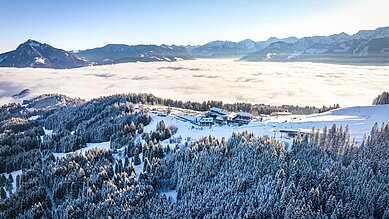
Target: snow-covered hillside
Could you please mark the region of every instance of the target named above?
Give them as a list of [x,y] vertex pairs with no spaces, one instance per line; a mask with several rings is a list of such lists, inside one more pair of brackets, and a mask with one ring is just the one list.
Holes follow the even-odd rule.
[[[246,125],[239,126],[227,125],[214,125],[210,127],[202,127],[180,119],[175,115],[169,115],[165,117],[161,117],[155,114],[151,114],[152,121],[149,125],[145,127],[145,132],[149,132],[155,129],[157,123],[162,120],[167,124],[178,126],[178,132],[172,137],[182,137],[183,141],[187,141],[196,140],[203,137],[211,135],[218,138],[224,137],[229,138],[233,132],[249,131],[257,135],[267,135],[274,136],[282,141],[290,143],[291,139],[289,139],[280,133],[280,130],[286,129],[293,130],[310,130],[313,128],[322,130],[324,126],[331,127],[334,123],[338,126],[348,126],[351,136],[355,137],[356,141],[362,141],[364,134],[368,134],[375,122],[376,123],[389,122],[389,105],[381,105],[377,106],[359,106],[343,108],[338,109],[323,113],[310,115],[270,116],[262,121],[253,121]],[[164,143],[167,144],[170,140],[165,140]]]
[[348,125],[350,130],[350,134],[358,140],[362,139],[364,134],[368,134],[375,122],[376,123],[389,122],[389,105],[379,105],[375,106],[359,106],[342,108],[329,111],[324,113],[304,116],[300,116],[292,119],[289,123],[292,127],[307,128],[313,127],[320,128],[326,125],[327,127],[333,124],[345,126]]
[[[268,116],[264,118],[263,121],[255,120],[245,125],[220,125],[216,124],[212,126],[200,126],[182,118],[182,114],[184,110],[178,109],[173,109],[171,115],[161,116],[156,113],[150,113],[151,121],[149,125],[145,126],[144,132],[149,133],[156,129],[157,124],[162,120],[166,124],[176,126],[178,129],[177,133],[170,138],[162,141],[164,148],[169,144],[173,145],[177,143],[183,144],[197,140],[210,135],[217,138],[229,138],[233,132],[240,132],[247,131],[255,134],[259,136],[266,135],[272,136],[284,142],[288,148],[291,144],[293,139],[280,132],[280,130],[293,130],[297,131],[310,132],[312,128],[318,129],[322,130],[326,125],[329,129],[333,125],[345,127],[348,126],[351,137],[354,137],[357,142],[360,142],[365,134],[368,134],[375,123],[381,124],[389,122],[389,105],[379,105],[375,106],[359,106],[336,109],[323,113],[307,115]],[[88,150],[94,148],[102,148],[109,149],[109,142],[104,142],[100,143],[88,143],[86,147],[75,152],[85,153]],[[55,157],[63,157],[68,153],[54,153]],[[166,107],[157,107],[156,109],[162,110]],[[193,112],[198,115],[203,114],[200,112]],[[195,115],[185,117],[194,118]]]
[[[356,179],[362,179],[365,173],[374,173],[365,169],[359,173],[349,172],[351,167],[359,170],[378,158],[359,158],[346,168],[337,168],[344,163],[349,164],[357,155],[370,156],[364,148],[372,148],[379,152],[373,155],[383,160],[379,164],[378,174],[384,173],[386,165],[384,156],[387,143],[358,147],[345,133],[360,142],[364,135],[369,133],[374,123],[389,123],[389,105],[361,106],[342,108],[318,114],[302,115],[274,112],[268,116],[262,115],[254,118],[247,124],[239,126],[234,119],[210,126],[201,126],[197,124],[200,118],[210,118],[215,109],[203,112],[179,108],[127,102],[134,96],[123,97],[119,95],[99,99],[62,108],[48,117],[42,114],[24,116],[26,121],[43,124],[37,129],[32,128],[19,137],[31,133],[33,139],[41,139],[41,148],[53,145],[57,147],[41,152],[33,149],[28,155],[26,161],[33,162],[35,157],[44,164],[26,168],[18,163],[11,163],[19,157],[14,156],[6,162],[16,165],[17,169],[10,165],[5,166],[3,182],[0,186],[2,197],[16,199],[20,202],[24,201],[29,177],[39,184],[33,189],[43,194],[55,214],[60,214],[72,196],[66,195],[82,191],[83,186],[87,186],[87,198],[102,194],[113,195],[130,200],[138,200],[153,198],[158,203],[164,202],[171,209],[187,203],[188,197],[199,197],[199,200],[191,200],[188,206],[192,206],[208,197],[215,201],[203,203],[221,203],[219,198],[230,197],[234,199],[242,194],[247,195],[240,200],[250,200],[251,194],[266,198],[268,194],[277,194],[276,189],[269,190],[265,187],[257,192],[258,187],[271,185],[292,173],[296,176],[302,173],[316,177],[324,191],[317,194],[327,194],[328,180],[321,181],[325,175],[335,173],[333,182],[357,182],[353,179],[338,178],[356,175]],[[320,143],[315,148],[310,142],[304,140],[292,146],[293,135],[300,133],[310,133],[313,128],[323,130],[324,125],[330,128],[334,123],[339,129],[330,129],[327,135],[317,135]],[[372,145],[378,139],[387,140],[387,128],[378,129],[371,135],[374,140],[365,142]],[[343,154],[332,152],[340,145],[349,144]],[[227,116],[242,115],[236,112],[228,112]],[[50,153],[54,151],[74,151],[66,153]],[[275,141],[263,135],[274,137],[281,141]],[[310,191],[319,191],[315,184]],[[345,159],[334,159],[330,156],[338,156]],[[298,182],[292,181],[292,185],[300,186]],[[90,153],[86,152],[96,148],[101,148]],[[347,136],[341,142],[339,136]],[[366,178],[375,181],[374,177],[368,176]],[[66,190],[69,181],[70,193]],[[355,162],[366,162],[366,164],[355,164]],[[21,179],[16,180],[17,175],[22,175]],[[228,193],[219,196],[220,191]],[[343,131],[347,125],[349,132]],[[82,203],[90,203],[87,201],[76,201]],[[287,153],[290,159],[284,159]],[[226,184],[225,189],[219,183]],[[339,169],[346,172],[337,173]],[[84,182],[79,185],[73,182]],[[28,135],[22,139],[30,139]],[[143,204],[137,207],[143,209]],[[319,171],[317,176],[315,167]],[[64,122],[67,128],[63,129]]]
[[[217,124],[210,126],[198,126],[193,120],[205,113],[196,111],[190,111],[178,108],[171,108],[171,115],[166,115],[158,113],[167,109],[165,106],[152,106],[152,110],[150,114],[151,120],[150,124],[144,127],[144,133],[150,133],[155,130],[157,125],[160,121],[164,121],[166,125],[172,125],[178,128],[178,131],[170,138],[161,142],[165,148],[169,144],[172,148],[176,144],[184,145],[208,136],[219,138],[230,138],[233,132],[240,132],[247,131],[258,136],[267,135],[275,137],[285,143],[286,149],[290,150],[293,140],[294,139],[282,132],[284,130],[306,132],[310,132],[313,128],[322,130],[326,125],[329,129],[334,124],[338,127],[344,127],[348,126],[351,137],[355,138],[356,142],[360,142],[366,133],[367,136],[375,123],[381,124],[389,122],[389,104],[386,105],[364,106],[358,106],[341,108],[318,114],[304,115],[268,116],[269,117],[256,118],[248,124],[239,126],[237,125],[221,125]],[[74,152],[85,154],[86,151],[96,148],[110,149],[110,141],[98,143],[87,143],[87,146]],[[124,156],[123,152],[125,145],[116,152],[115,159],[124,161]],[[138,176],[143,170],[143,163],[134,167]],[[56,158],[61,158],[72,152],[67,153],[53,153]],[[135,105],[137,110],[151,107],[147,105]],[[53,135],[53,130],[48,130],[44,128],[45,135],[49,136]],[[15,174],[20,174],[21,170],[12,172],[13,178],[17,178]],[[144,143],[141,139],[141,135],[137,134],[136,138]],[[12,192],[15,192],[17,186],[13,185]],[[167,196],[172,196],[169,192],[173,191],[168,191]],[[40,118],[38,116],[29,119]]]

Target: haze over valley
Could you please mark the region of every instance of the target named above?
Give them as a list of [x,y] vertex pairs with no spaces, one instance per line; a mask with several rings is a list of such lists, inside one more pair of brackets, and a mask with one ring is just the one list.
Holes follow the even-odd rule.
[[[89,99],[117,93],[147,93],[158,94],[162,97],[187,101],[188,100],[201,102],[208,100],[220,100],[228,103],[241,102],[263,103],[274,105],[290,104],[303,106],[307,105],[320,107],[324,104],[328,106],[338,103],[342,106],[365,105],[370,105],[373,98],[387,89],[389,82],[389,66],[361,66],[326,64],[302,62],[291,63],[251,62],[237,61],[233,59],[198,59],[193,60],[174,62],[127,63],[62,70],[48,69],[16,68],[0,68],[0,102],[4,104],[11,101],[20,101],[45,93],[60,93],[75,97],[79,97]],[[12,98],[12,95],[16,94],[25,89],[29,89],[30,93],[22,98]]]

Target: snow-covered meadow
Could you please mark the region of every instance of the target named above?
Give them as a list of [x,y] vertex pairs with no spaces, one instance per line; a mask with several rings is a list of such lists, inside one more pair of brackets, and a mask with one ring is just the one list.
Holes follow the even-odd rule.
[[[229,138],[233,132],[240,132],[247,131],[255,134],[259,136],[266,135],[273,136],[282,141],[289,143],[293,140],[280,133],[280,130],[285,129],[310,131],[313,128],[322,130],[326,125],[328,129],[334,124],[339,127],[344,127],[348,126],[350,134],[359,143],[365,134],[369,134],[374,124],[376,123],[380,124],[389,122],[389,105],[378,105],[376,106],[363,106],[347,107],[333,110],[323,113],[308,115],[271,116],[262,121],[253,121],[248,124],[240,126],[226,125],[214,125],[210,127],[204,126],[198,126],[191,123],[183,121],[175,116],[171,116],[161,117],[155,114],[151,114],[152,120],[150,124],[145,127],[145,132],[149,132],[155,129],[158,122],[162,120],[167,124],[176,126],[179,129],[173,138],[181,137],[183,142],[188,141],[196,140],[210,135],[214,137],[220,138],[224,137]],[[169,139],[164,141],[164,145],[169,144]]]
[[359,66],[326,64],[301,62],[297,63],[245,62],[228,59],[200,59],[196,60],[173,62],[130,63],[62,70],[51,69],[11,68],[0,68],[0,104],[22,100],[12,98],[13,95],[25,89],[30,89],[31,94],[23,98],[30,98],[38,94],[51,93],[59,93],[68,95],[72,97],[81,97],[86,99],[120,93],[150,93],[165,98],[196,101],[213,100],[221,100],[225,102],[243,102],[264,103],[274,105],[290,104],[323,106],[338,103],[342,106],[369,105],[377,95],[388,89],[389,81],[389,66]]
[[[85,148],[82,148],[74,152],[77,153],[81,153],[85,155],[85,151],[86,152],[89,150],[96,148],[101,148],[110,149],[110,141],[106,142],[94,143],[87,143]],[[53,153],[54,157],[59,158],[66,156],[69,153]]]
[[[309,115],[270,116],[263,121],[253,121],[248,124],[239,126],[235,125],[220,125],[216,124],[212,126],[199,126],[188,121],[184,121],[176,116],[181,112],[173,110],[173,114],[165,117],[158,116],[157,114],[150,114],[151,118],[150,124],[145,127],[144,132],[149,133],[156,129],[157,124],[162,120],[168,125],[176,126],[178,129],[177,133],[172,136],[172,139],[181,139],[180,144],[184,145],[187,142],[195,141],[207,136],[212,136],[218,138],[229,138],[233,132],[240,132],[247,131],[255,134],[259,136],[266,135],[273,136],[285,143],[287,148],[291,144],[293,139],[288,137],[279,130],[299,130],[309,132],[313,128],[322,130],[326,125],[328,129],[334,124],[339,127],[344,127],[348,126],[350,134],[357,142],[361,142],[365,134],[369,135],[371,129],[375,123],[381,124],[389,122],[389,105],[379,105],[377,106],[361,106],[341,108],[322,113]],[[87,151],[94,148],[101,148],[110,149],[110,141],[99,143],[88,143],[86,147],[76,151],[83,154]],[[169,143],[173,148],[177,141],[172,144],[170,142],[171,139],[167,139],[162,142],[165,148]],[[65,156],[69,153],[54,153],[54,156],[60,158]],[[123,160],[123,156],[121,151],[116,157]],[[52,130],[45,130],[45,134],[52,135]],[[137,174],[143,170],[136,170]],[[139,135],[136,136],[140,140]]]

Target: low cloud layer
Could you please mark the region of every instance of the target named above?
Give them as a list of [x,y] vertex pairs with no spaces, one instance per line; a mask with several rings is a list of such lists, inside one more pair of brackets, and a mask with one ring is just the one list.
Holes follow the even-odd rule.
[[226,59],[215,60],[209,59],[202,59],[169,63],[165,62],[145,63],[130,63],[62,70],[44,69],[32,69],[0,68],[0,105],[12,101],[22,101],[18,99],[13,99],[12,95],[28,88],[32,91],[30,97],[45,93],[60,93],[75,97],[90,99],[96,97],[119,93],[151,93],[164,98],[198,101],[211,100],[221,100],[225,102],[243,102],[263,103],[275,105],[289,104],[298,105],[311,105],[320,106],[338,103],[342,106],[363,105],[369,105],[377,95],[388,89],[389,79],[389,66],[356,66],[310,63],[290,63],[242,62]]
[[198,68],[193,68],[178,66],[165,66],[157,68],[160,70],[168,69],[166,70],[182,70],[197,71],[204,71],[204,69]]

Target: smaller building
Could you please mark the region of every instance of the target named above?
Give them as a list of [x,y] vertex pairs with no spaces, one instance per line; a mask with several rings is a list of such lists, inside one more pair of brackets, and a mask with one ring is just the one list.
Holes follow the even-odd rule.
[[252,119],[252,115],[249,113],[242,112],[238,112],[236,115],[236,117],[234,119],[235,122],[243,124],[248,124]]
[[[226,125],[229,124],[248,124],[253,118],[253,117],[250,113],[240,112],[239,113],[231,112],[227,111],[227,110],[215,107],[212,107],[206,114],[206,118],[210,118],[209,121],[203,121],[202,124],[209,124],[211,118],[212,120],[212,124],[214,123]],[[200,122],[197,123],[200,124]]]
[[180,120],[182,121],[189,122],[195,124],[197,124],[197,117],[192,115],[186,114],[176,114],[175,117]]
[[224,116],[228,115],[229,112],[227,110],[215,107],[212,107],[208,113],[208,115],[213,117],[220,116]]
[[228,124],[233,123],[235,118],[237,117],[237,113],[233,112],[230,113],[226,116],[224,117],[227,123]]
[[226,121],[225,117],[220,115],[221,116],[217,116],[214,120],[216,123],[221,124],[225,123],[225,119]]
[[211,117],[203,117],[198,120],[198,124],[201,126],[212,126],[214,123],[214,119]]

